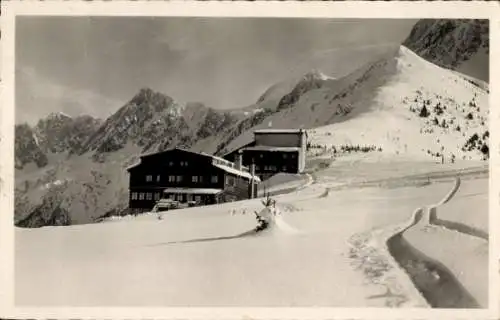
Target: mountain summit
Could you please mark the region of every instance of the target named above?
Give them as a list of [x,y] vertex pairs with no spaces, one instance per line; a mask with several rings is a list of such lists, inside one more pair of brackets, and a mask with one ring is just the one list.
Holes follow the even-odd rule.
[[437,65],[460,72],[469,76],[488,82],[489,80],[489,20],[465,19],[423,19],[416,24],[408,37],[402,44],[407,47],[425,59]]
[[[301,82],[287,95],[281,100],[280,105],[284,106],[286,101],[286,108],[278,108],[278,112],[269,115],[263,119],[261,123],[227,142],[220,154],[252,141],[252,130],[264,128],[270,121],[275,128],[304,127],[311,129],[311,143],[330,147],[337,145],[375,145],[390,154],[405,153],[417,157],[430,158],[444,153],[448,157],[454,156],[458,159],[482,159],[484,155],[479,144],[472,148],[467,147],[469,139],[475,135],[487,137],[488,107],[488,90],[470,82],[467,77],[431,63],[425,60],[407,48],[403,46],[395,48],[384,57],[360,68],[345,77],[333,80],[319,80],[315,77],[312,81]],[[479,139],[480,144],[486,143],[484,139]],[[420,114],[424,107],[427,112]]]

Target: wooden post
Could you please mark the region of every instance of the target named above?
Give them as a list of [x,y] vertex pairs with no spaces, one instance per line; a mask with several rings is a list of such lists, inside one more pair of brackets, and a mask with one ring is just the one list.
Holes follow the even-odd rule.
[[251,199],[255,198],[255,178],[254,180],[255,172],[255,165],[253,162],[250,167],[251,180],[250,181],[250,197]]

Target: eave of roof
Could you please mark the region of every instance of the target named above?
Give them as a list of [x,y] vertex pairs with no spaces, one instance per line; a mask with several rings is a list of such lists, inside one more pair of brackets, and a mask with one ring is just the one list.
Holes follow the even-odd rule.
[[300,148],[298,147],[282,147],[268,146],[262,145],[260,146],[253,146],[245,148],[242,150],[257,151],[261,151],[280,152],[291,152],[300,151]]
[[254,130],[254,133],[258,133],[256,134],[263,133],[302,133],[307,131],[304,129],[257,129],[259,130]]
[[222,189],[208,188],[168,188],[164,190],[163,189],[163,193],[172,193],[183,194],[181,193],[190,194],[217,194],[223,192],[223,190]]

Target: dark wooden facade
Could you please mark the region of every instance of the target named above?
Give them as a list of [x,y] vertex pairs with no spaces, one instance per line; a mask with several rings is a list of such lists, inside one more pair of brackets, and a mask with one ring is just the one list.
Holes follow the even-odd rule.
[[129,208],[150,210],[160,198],[172,198],[181,202],[196,201],[202,204],[209,204],[246,199],[250,197],[251,184],[252,178],[247,168],[237,169],[234,164],[218,158],[181,149],[176,148],[162,152],[143,156],[139,164],[127,169],[129,173]]
[[224,155],[223,158],[233,162],[237,162],[240,155],[243,166],[248,166],[255,164],[255,173],[261,180],[265,180],[278,173],[290,173],[295,174],[303,172],[305,165],[305,158],[307,133],[303,130],[264,130],[255,132],[255,136],[253,141],[231,152]]
[[294,174],[299,173],[298,163],[299,151],[286,150],[281,150],[241,150],[242,158],[242,164],[245,166],[249,166],[255,163],[255,173],[261,180],[265,180],[278,173],[292,173]]

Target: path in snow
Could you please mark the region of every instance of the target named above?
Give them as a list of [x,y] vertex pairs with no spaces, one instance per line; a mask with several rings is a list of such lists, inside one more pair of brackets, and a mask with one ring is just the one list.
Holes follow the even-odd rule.
[[[406,271],[419,290],[433,307],[446,308],[470,308],[487,307],[488,281],[487,258],[487,240],[471,237],[469,232],[464,233],[456,232],[456,229],[438,229],[433,224],[439,208],[449,202],[457,193],[461,184],[461,180],[457,178],[453,187],[445,197],[438,203],[421,209],[421,214],[404,230],[398,233],[388,241],[389,249],[398,262]],[[465,210],[471,214],[470,207]],[[460,247],[460,254],[455,250]]]

